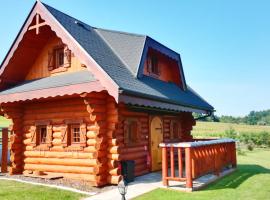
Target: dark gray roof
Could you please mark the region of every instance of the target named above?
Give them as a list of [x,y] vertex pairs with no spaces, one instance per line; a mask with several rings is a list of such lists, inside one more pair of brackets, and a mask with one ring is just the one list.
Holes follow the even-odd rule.
[[69,73],[66,74],[49,77],[48,77],[26,81],[20,84],[6,90],[0,92],[0,95],[3,95],[17,93],[32,91],[51,88],[59,87],[78,84],[96,81],[95,77],[87,70],[84,70],[84,71]]
[[124,93],[133,95],[142,96],[156,100],[158,99],[164,101],[176,104],[212,111],[213,107],[191,90],[182,91],[180,88],[173,84],[164,82],[148,77],[137,78],[136,73],[137,72],[144,47],[145,41],[150,37],[134,34],[130,34],[126,33],[95,28],[88,25],[51,7],[45,4],[44,5],[49,11],[59,22],[104,70],[118,85]]
[[[121,59],[133,74],[135,76],[136,76],[138,68],[140,64],[141,59],[146,38],[147,37],[143,35],[124,33],[126,32],[122,32],[107,30],[98,28],[94,28],[107,43],[115,53]],[[128,51],[132,49],[132,52]]]

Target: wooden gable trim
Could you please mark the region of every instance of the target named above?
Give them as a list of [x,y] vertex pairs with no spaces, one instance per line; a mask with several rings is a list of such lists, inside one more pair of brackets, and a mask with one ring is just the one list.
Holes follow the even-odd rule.
[[115,101],[118,102],[119,94],[119,87],[114,81],[90,55],[86,51],[54,17],[41,2],[37,1],[34,5],[29,15],[12,46],[10,50],[4,60],[1,66],[0,73],[0,77],[4,71],[22,39],[29,27],[36,14],[39,14],[42,19],[47,23],[56,34],[70,49],[83,65],[86,65],[88,70],[97,78],[106,89],[110,95],[114,97]]
[[28,27],[29,27],[32,21],[36,15],[37,11],[37,1],[32,8],[28,16],[20,30],[15,39],[7,54],[4,59],[2,63],[1,62],[0,75],[1,76],[9,62],[17,48],[18,48],[19,44],[23,38],[24,34],[28,31]]

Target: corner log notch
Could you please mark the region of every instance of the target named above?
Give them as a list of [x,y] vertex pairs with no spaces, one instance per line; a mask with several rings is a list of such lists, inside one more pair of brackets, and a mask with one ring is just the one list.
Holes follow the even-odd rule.
[[110,184],[118,184],[121,178],[121,173],[119,167],[118,167],[120,159],[121,148],[119,140],[121,140],[121,136],[117,135],[116,132],[117,126],[119,119],[118,111],[115,100],[111,96],[107,96],[107,105],[106,109],[107,109],[106,113],[107,117],[107,127],[106,134],[108,143],[107,152],[107,156],[108,160],[107,164],[108,168],[108,172],[109,176],[108,175],[107,182]]
[[118,163],[119,157],[117,143],[114,132],[116,124],[118,120],[118,113],[116,108],[116,104],[113,98],[106,93],[91,93],[89,94],[85,93],[80,95],[83,99],[86,106],[86,109],[89,114],[89,118],[92,123],[87,126],[87,146],[84,151],[91,152],[97,152],[97,160],[99,171],[95,174],[97,178],[96,186],[100,186],[108,184],[117,184],[120,180],[120,172],[118,168]]

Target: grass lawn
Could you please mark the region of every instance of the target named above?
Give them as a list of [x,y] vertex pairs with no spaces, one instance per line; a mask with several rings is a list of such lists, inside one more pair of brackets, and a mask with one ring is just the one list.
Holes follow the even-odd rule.
[[246,155],[238,156],[238,170],[232,174],[210,185],[203,190],[191,193],[187,193],[175,191],[167,189],[157,189],[151,192],[136,198],[136,200],[203,200],[265,200],[270,199],[270,150],[257,149],[251,152],[246,152]]
[[74,193],[67,191],[55,189],[41,186],[37,186],[29,184],[20,183],[13,181],[0,180],[0,199],[3,200],[77,200],[81,199],[86,196],[76,193]]

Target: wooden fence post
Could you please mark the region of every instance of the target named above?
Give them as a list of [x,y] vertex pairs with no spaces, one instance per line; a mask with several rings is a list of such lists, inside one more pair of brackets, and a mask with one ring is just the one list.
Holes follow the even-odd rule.
[[186,171],[186,188],[191,189],[191,191],[193,186],[192,175],[192,151],[191,153],[192,149],[190,147],[186,147],[188,148],[185,148],[185,155]]
[[168,186],[168,178],[167,180],[168,172],[168,166],[167,155],[167,151],[166,147],[162,147],[162,174],[163,184],[164,186]]
[[8,160],[8,130],[7,128],[3,128],[2,131],[2,153],[1,168],[1,172],[3,173],[7,173],[8,169],[7,170]]

